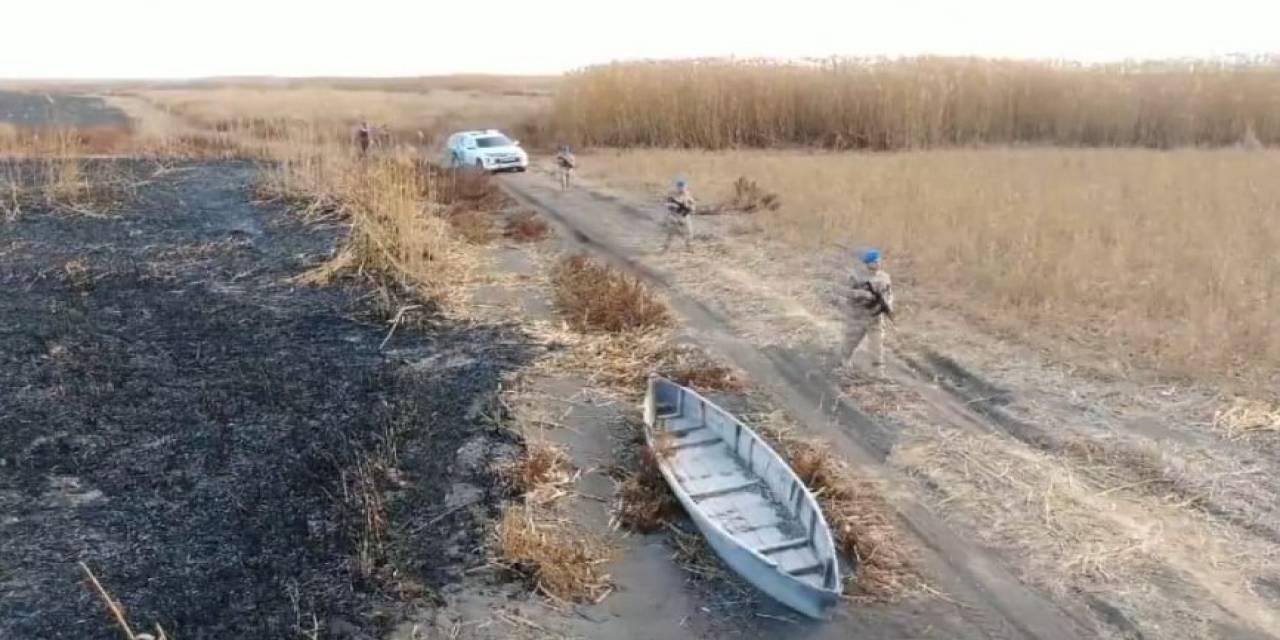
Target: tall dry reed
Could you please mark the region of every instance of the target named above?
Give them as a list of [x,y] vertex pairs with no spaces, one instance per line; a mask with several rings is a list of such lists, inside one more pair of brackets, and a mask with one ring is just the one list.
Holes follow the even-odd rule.
[[769,151],[697,152],[662,150],[607,153],[583,157],[583,171],[624,187],[660,189],[675,175],[687,175],[704,201],[728,198],[739,176],[755,177],[785,203],[778,211],[752,214],[767,234],[803,248],[843,239],[847,245],[872,244],[885,248],[894,276],[904,276],[903,299],[919,299],[920,288],[943,289],[971,312],[1018,331],[1071,337],[1104,348],[1117,359],[1154,363],[1167,372],[1249,379],[1269,385],[1280,368],[1280,250],[1280,152],[1235,150],[1120,150],[986,149],[879,154]]
[[554,103],[553,128],[580,145],[710,148],[810,145],[839,149],[910,149],[960,145],[1027,143],[1079,146],[1136,146],[1164,148],[1192,145],[1274,144],[1280,141],[1280,64],[1229,65],[1204,63],[1093,66],[973,59],[919,58],[892,61],[838,60],[817,64],[707,60],[622,63],[590,67],[566,76]]

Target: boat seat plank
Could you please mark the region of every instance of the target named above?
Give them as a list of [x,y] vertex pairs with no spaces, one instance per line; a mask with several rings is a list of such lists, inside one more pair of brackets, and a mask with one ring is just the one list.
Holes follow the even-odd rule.
[[785,551],[809,546],[811,541],[807,538],[802,537],[788,539],[775,543],[759,547],[755,550],[763,555],[769,555]]
[[664,420],[665,430],[672,436],[679,437],[687,433],[706,428],[705,424],[698,418],[693,416],[679,416]]
[[760,486],[761,482],[758,478],[735,477],[731,475],[727,477],[730,482],[722,482],[718,485],[696,492],[689,493],[691,499],[697,501],[755,490]]
[[671,452],[668,458],[670,467],[687,491],[689,481],[715,476],[734,471],[746,472],[744,468],[730,455],[728,448],[722,444],[716,445],[708,445],[692,449],[678,449]]
[[813,574],[819,574],[823,571],[825,564],[814,557],[811,563],[793,568],[783,569],[792,576],[799,576]]
[[713,433],[705,436],[701,435],[693,437],[677,440],[670,445],[668,449],[674,451],[678,451],[686,449],[702,447],[714,445],[723,445],[723,442],[719,436]]
[[814,551],[808,547],[786,550],[769,556],[771,560],[775,561],[782,570],[788,572],[796,572],[800,575],[807,573],[807,569],[816,564],[820,563]]

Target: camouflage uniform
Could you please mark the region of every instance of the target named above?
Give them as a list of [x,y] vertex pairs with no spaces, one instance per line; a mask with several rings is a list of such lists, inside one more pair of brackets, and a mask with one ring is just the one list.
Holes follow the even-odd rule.
[[367,122],[362,122],[358,128],[356,134],[360,155],[366,155],[371,145],[372,133],[370,128]]
[[[876,368],[884,368],[884,340],[886,315],[893,312],[893,295],[890,276],[885,270],[876,269],[865,275],[856,272],[851,275],[848,283],[847,300],[847,308],[848,318],[842,356],[842,361],[845,366],[851,366],[854,353],[863,341],[869,334],[872,363]],[[868,286],[880,294],[887,309],[881,306]]]
[[574,155],[566,149],[562,149],[556,156],[557,173],[561,184],[562,189],[568,189],[571,184],[572,177],[576,167],[576,159]]
[[672,240],[677,237],[683,237],[687,249],[691,248],[691,240],[693,235],[692,218],[696,210],[696,201],[687,188],[680,187],[667,197],[667,203],[668,213],[664,221],[665,239],[662,250],[667,251]]

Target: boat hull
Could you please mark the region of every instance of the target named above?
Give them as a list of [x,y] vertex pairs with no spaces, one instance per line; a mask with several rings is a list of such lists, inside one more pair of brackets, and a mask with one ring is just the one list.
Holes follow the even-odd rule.
[[[695,392],[663,378],[654,377],[650,382],[645,404],[646,441],[654,451],[660,472],[698,529],[721,559],[748,582],[780,603],[811,618],[827,619],[833,605],[841,599],[839,571],[829,530],[812,495],[786,463],[752,431],[735,418]],[[787,572],[764,549],[750,545],[710,514],[698,500],[707,494],[691,495],[685,484],[693,481],[685,468],[684,482],[673,466],[678,456],[668,450],[681,441],[671,439],[671,420],[683,420],[682,431],[704,433],[712,429],[721,434],[719,442],[729,448],[744,468],[749,468],[762,484],[768,484],[779,508],[788,510],[807,533],[796,541],[814,550],[821,562],[821,575],[809,575],[807,580]],[[703,441],[692,443],[682,459],[702,455],[692,448],[706,443],[705,435]],[[733,434],[732,442],[723,439],[725,434]]]

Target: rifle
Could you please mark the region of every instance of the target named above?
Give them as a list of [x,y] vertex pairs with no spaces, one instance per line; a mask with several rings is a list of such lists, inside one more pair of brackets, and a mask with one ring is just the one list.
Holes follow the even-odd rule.
[[693,210],[687,203],[680,200],[673,196],[668,196],[667,198],[668,208],[673,208],[676,213],[683,217],[687,216],[693,212]]
[[875,312],[876,315],[885,314],[892,322],[894,319],[894,313],[882,294],[874,288],[871,282],[864,282],[863,286],[873,297],[873,301],[871,307]]

